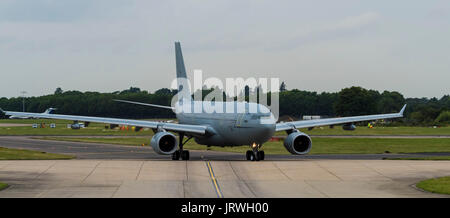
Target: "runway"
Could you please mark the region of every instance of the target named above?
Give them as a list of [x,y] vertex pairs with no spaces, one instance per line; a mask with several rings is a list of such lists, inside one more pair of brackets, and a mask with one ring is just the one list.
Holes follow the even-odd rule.
[[[185,197],[235,197],[242,198],[265,197],[393,197],[449,197],[435,194],[426,193],[414,188],[414,184],[424,179],[450,175],[450,163],[446,161],[402,161],[376,160],[385,157],[399,157],[427,155],[431,154],[380,154],[358,155],[307,155],[303,156],[285,155],[267,155],[265,161],[254,162],[246,161],[243,154],[211,151],[191,151],[191,161],[171,161],[169,156],[156,155],[149,146],[143,147],[73,142],[47,141],[15,136],[0,137],[0,147],[17,148],[76,155],[76,160],[0,161],[0,181],[11,185],[0,193],[0,197],[172,197],[180,198]],[[434,155],[445,155],[441,153]]]
[[10,123],[0,123],[0,127],[19,127],[28,126],[32,126],[32,124],[26,124]]
[[297,197],[304,198],[315,197],[324,198],[347,197],[449,197],[442,195],[427,193],[414,188],[414,184],[424,179],[450,175],[449,161],[400,161],[378,160],[312,160],[290,161],[263,161],[259,162],[237,161],[165,161],[143,160],[42,160],[40,161],[0,161],[0,180],[10,185],[7,189],[0,191],[0,197],[36,197],[40,198],[53,197],[143,197],[198,198],[208,197],[215,198],[222,197],[226,198],[283,197]]
[[[170,160],[170,156],[164,156],[154,153],[150,146],[136,146],[116,145],[93,143],[71,142],[43,140],[34,139],[27,136],[0,136],[0,147],[20,149],[36,150],[51,153],[55,153],[75,155],[77,159],[124,159],[128,160],[132,159],[145,160]],[[420,157],[439,156],[450,156],[450,153],[433,153],[395,154],[385,153],[387,154],[331,154],[309,155],[266,155],[266,160],[272,160],[276,161],[291,160],[320,159],[333,159],[356,160],[380,160],[384,158]],[[245,155],[240,153],[222,152],[208,151],[190,151],[191,160],[207,160],[234,161],[245,160]]]

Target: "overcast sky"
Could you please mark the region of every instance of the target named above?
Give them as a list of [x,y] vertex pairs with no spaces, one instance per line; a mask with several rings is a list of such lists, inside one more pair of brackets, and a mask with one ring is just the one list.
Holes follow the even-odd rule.
[[11,97],[19,96],[21,91],[27,91],[29,97],[53,93],[57,87],[67,90],[110,92],[136,86],[152,92],[163,87],[169,87],[175,75],[174,41],[181,41],[186,66],[191,76],[194,69],[202,69],[205,77],[278,77],[287,84],[287,88],[321,92],[335,92],[345,87],[360,86],[368,89],[398,91],[408,97],[440,97],[450,93],[450,1],[396,0],[360,1],[319,1],[275,1],[255,0],[217,1],[205,0],[201,1],[97,0],[0,0],[0,96]]

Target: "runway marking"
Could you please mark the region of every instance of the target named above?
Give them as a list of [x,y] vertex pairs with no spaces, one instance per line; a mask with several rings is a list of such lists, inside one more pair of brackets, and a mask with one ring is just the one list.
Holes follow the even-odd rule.
[[312,184],[309,183],[308,180],[304,180],[305,184],[309,185],[311,188],[317,191],[323,195],[327,198],[331,198],[331,197],[321,190],[317,188]]
[[373,171],[381,176],[390,180],[394,180],[388,176],[385,175],[377,170],[376,169],[376,168],[370,166],[370,165],[363,163],[363,166],[371,170],[373,170]]
[[210,175],[212,183],[218,197],[219,198],[223,198],[223,194],[217,181],[215,177],[215,176],[214,172],[210,163],[210,161],[207,161],[205,162],[207,167],[208,167],[208,171]]
[[92,175],[94,171],[95,171],[102,161],[99,161],[93,168],[89,174],[82,180],[82,183],[84,183],[88,177]]
[[39,174],[39,175],[34,178],[39,178],[40,176],[44,174],[57,163],[56,160],[55,162],[51,164],[48,168],[40,173]]
[[338,176],[334,173],[328,169],[322,166],[317,162],[315,162],[315,165],[320,166],[318,167],[324,170],[330,174],[336,177],[338,180],[343,181],[343,179]]
[[247,188],[253,196],[253,197],[257,197],[255,193],[252,189],[247,182],[247,180],[243,180],[238,174],[232,165],[230,161],[228,161],[229,164],[234,174],[239,180],[240,181],[244,182],[243,183]]
[[287,178],[289,179],[287,180],[292,180],[283,170],[282,171],[280,167],[279,169],[279,167],[276,163],[272,161],[272,163],[275,167],[276,168],[280,171],[282,175],[283,175]]
[[142,165],[141,163],[139,170],[135,179],[135,180],[139,180],[138,179],[142,170],[143,164],[144,166],[145,161],[142,161]]

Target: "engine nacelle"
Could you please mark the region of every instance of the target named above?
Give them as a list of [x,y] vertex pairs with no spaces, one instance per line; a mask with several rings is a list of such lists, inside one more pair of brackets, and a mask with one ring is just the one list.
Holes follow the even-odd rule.
[[169,155],[173,153],[177,150],[178,144],[177,138],[171,133],[167,132],[157,132],[152,138],[150,143],[154,151],[159,154],[165,155]]
[[346,124],[342,126],[343,130],[352,131],[356,129],[356,126],[353,124]]
[[302,132],[297,131],[295,132],[290,133],[284,141],[284,145],[287,150],[292,154],[299,155],[307,154],[310,150],[312,146],[312,141],[310,137],[306,134]]

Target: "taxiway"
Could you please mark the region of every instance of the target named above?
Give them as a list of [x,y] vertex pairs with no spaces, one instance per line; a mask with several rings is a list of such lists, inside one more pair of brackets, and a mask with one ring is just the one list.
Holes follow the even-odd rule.
[[[237,161],[163,161],[129,160],[42,160],[40,161],[0,161],[0,180],[11,186],[0,192],[0,197],[172,197],[176,198],[191,197],[199,198],[206,197],[236,197],[241,198],[264,197],[323,197],[327,198],[342,197],[449,197],[423,192],[414,187],[415,183],[424,179],[450,175],[449,161],[402,161],[380,160],[313,160],[291,161],[263,161],[259,162]],[[211,170],[216,181],[212,180]]]

